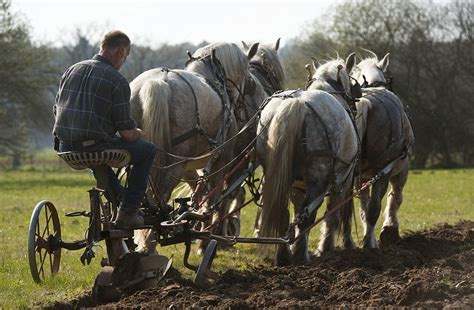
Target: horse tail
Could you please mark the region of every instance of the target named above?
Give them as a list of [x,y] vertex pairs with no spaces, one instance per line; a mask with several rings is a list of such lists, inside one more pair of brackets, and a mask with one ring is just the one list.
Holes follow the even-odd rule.
[[277,109],[278,109],[270,122],[268,130],[268,137],[266,149],[265,172],[265,181],[263,189],[263,204],[262,215],[261,236],[274,237],[283,235],[286,231],[289,221],[288,203],[293,175],[293,164],[296,147],[301,135],[301,129],[303,124],[306,108],[303,102],[296,99],[288,99],[281,102]]
[[170,151],[170,138],[169,105],[171,94],[171,90],[166,80],[166,77],[155,79],[150,79],[145,82],[141,88],[139,93],[142,103],[143,114],[142,115],[142,124],[145,137],[154,144],[159,149],[163,151],[157,156],[160,164],[165,164],[166,155],[164,152]]

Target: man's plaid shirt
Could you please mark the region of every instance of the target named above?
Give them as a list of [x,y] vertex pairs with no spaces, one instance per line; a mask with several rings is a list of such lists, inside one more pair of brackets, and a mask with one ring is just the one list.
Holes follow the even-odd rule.
[[111,141],[118,130],[128,130],[137,127],[131,116],[130,107],[130,89],[128,81],[113,67],[110,61],[100,55],[96,55],[91,59],[80,62],[70,67],[63,75],[61,79],[58,92],[53,110],[55,117],[53,132],[63,143],[72,144],[89,140],[106,141]]

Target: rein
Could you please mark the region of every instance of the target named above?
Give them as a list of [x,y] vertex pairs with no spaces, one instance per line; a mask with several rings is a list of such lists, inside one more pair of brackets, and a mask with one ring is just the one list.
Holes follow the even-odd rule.
[[[293,97],[291,96],[299,90],[296,90],[291,93],[287,95],[280,94],[278,92],[271,96],[265,99],[259,107],[257,111],[241,129],[239,132],[208,153],[201,155],[197,157],[186,157],[166,152],[162,150],[158,149],[158,153],[159,152],[163,153],[168,156],[175,159],[179,159],[180,161],[164,167],[153,165],[153,167],[162,170],[167,170],[172,168],[176,166],[190,161],[203,159],[213,155],[217,151],[225,147],[227,144],[236,139],[250,128],[252,123],[256,121],[259,117],[262,111],[267,104],[271,99],[275,97],[286,98]],[[242,152],[227,163],[222,167],[216,171],[210,174],[206,175],[206,179],[217,174],[231,165],[252,148],[257,139],[259,138],[264,130],[268,128],[269,123],[264,126],[262,131],[253,138],[251,142],[244,148]],[[174,177],[171,173],[167,173],[176,180],[184,182],[194,182],[198,181],[202,179],[202,177],[193,179],[185,179]]]
[[[202,77],[206,82],[219,96],[223,105],[223,124],[219,130],[215,139],[211,138],[202,127],[200,121],[200,113],[199,113],[197,97],[194,90],[188,81],[176,71],[170,71],[178,75],[181,80],[185,82],[190,89],[192,93],[195,104],[196,118],[194,128],[177,137],[172,140],[172,145],[177,145],[189,139],[198,134],[202,135],[206,137],[211,148],[224,142],[225,138],[225,130],[223,127],[227,128],[230,120],[230,115],[232,114],[230,96],[229,92],[226,86],[226,81],[231,81],[233,85],[237,88],[240,94],[241,92],[232,80],[228,79],[226,76],[225,70],[215,54],[215,49],[212,53],[203,57],[194,57],[188,52],[190,59],[186,62],[186,66],[195,61],[202,61],[210,70],[215,75],[215,81],[203,76]],[[228,109],[228,116],[225,115]]]
[[[280,89],[279,83],[275,77],[274,71],[272,66],[261,63],[257,61],[251,61],[249,65],[251,70],[253,69],[257,74],[261,76],[265,79],[267,83],[262,83],[263,88],[264,86],[264,91],[268,94],[272,94]],[[262,82],[261,79],[260,82]]]
[[[382,71],[383,74],[386,81],[386,82],[379,81],[375,81],[375,82],[369,84],[366,79],[365,75],[362,75],[364,81],[360,87],[363,88],[382,87],[384,87],[389,90],[393,92],[393,76],[391,75],[389,75]],[[380,67],[379,70],[381,70]]]
[[310,225],[301,231],[296,238],[293,234],[290,236],[291,233],[294,233],[294,229],[297,225],[302,223],[306,218],[299,218],[294,222],[290,224],[286,238],[289,244],[293,244],[300,239],[313,228],[318,224],[324,220],[330,215],[334,213],[355,197],[357,197],[370,186],[377,182],[381,178],[389,174],[392,170],[396,162],[400,159],[404,158],[406,154],[402,154],[401,156],[396,158],[393,160],[376,174],[373,178],[366,182],[358,189],[353,191],[353,193],[337,205],[330,210],[326,211],[324,215],[315,221]]
[[[158,149],[158,152],[161,152],[170,157],[176,159],[181,160],[177,162],[164,167],[154,165],[152,166],[161,170],[167,170],[172,168],[178,165],[191,161],[203,159],[213,155],[217,152],[224,148],[227,144],[236,139],[250,128],[252,123],[257,119],[261,112],[260,108],[241,129],[238,133],[228,139],[214,149],[205,154],[201,155],[197,157],[186,157],[166,152]],[[244,149],[241,153],[223,166],[218,170],[206,176],[208,178],[217,174],[231,165],[250,149],[252,147],[259,135],[257,135]],[[184,179],[175,177],[170,174],[174,179],[186,182],[193,182],[201,180],[201,178],[191,179]]]
[[[346,110],[353,120],[357,114],[356,102],[358,102],[358,98],[362,97],[362,93],[357,93],[357,96],[348,96],[341,82],[331,79],[326,80],[314,78],[308,78],[307,82],[305,86],[306,91],[314,82],[318,81],[329,84],[334,91],[329,91],[323,90],[326,92],[333,95],[340,95],[349,106],[349,111],[347,108]],[[354,88],[358,88],[359,84],[354,85],[356,86],[351,86],[351,94]]]

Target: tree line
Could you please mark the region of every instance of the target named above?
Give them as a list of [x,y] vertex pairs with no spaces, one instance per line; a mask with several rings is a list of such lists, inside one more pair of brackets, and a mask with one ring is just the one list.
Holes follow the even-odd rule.
[[[304,68],[312,55],[321,61],[337,57],[337,53],[343,57],[354,51],[358,53],[360,59],[369,55],[362,49],[368,49],[382,56],[390,52],[389,74],[393,76],[393,90],[409,108],[416,137],[416,142],[413,166],[419,168],[436,166],[447,167],[474,165],[474,110],[470,105],[474,96],[472,85],[474,70],[473,30],[474,4],[471,0],[455,0],[447,3],[407,0],[358,0],[342,2],[329,9],[323,16],[324,22],[318,21],[304,29],[298,38],[282,38],[287,41],[280,53],[286,72],[288,88],[303,88],[308,74]],[[74,35],[74,42],[58,48],[32,43],[28,25],[11,12],[11,0],[0,0],[0,137],[0,154],[17,155],[28,151],[29,138],[37,132],[49,133],[52,126],[52,107],[59,79],[63,71],[72,64],[91,57],[98,51],[98,42],[91,40],[92,35],[78,29]],[[203,42],[196,45],[185,43],[173,45],[164,44],[156,48],[141,45],[132,47],[132,53],[122,71],[129,81],[144,71],[156,67],[183,68],[187,58],[186,51],[192,52],[209,42]]]

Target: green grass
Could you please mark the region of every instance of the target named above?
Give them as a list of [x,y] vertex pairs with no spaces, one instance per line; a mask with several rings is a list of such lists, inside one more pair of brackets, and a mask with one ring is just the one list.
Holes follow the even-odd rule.
[[[100,269],[99,264],[104,251],[99,249],[97,256],[89,266],[82,266],[79,260],[82,251],[62,251],[60,271],[55,277],[40,285],[33,282],[29,270],[27,254],[27,236],[29,221],[35,204],[40,200],[47,199],[54,203],[58,210],[61,222],[62,238],[67,241],[82,239],[87,225],[86,218],[66,218],[63,213],[88,209],[88,195],[86,191],[96,183],[89,173],[66,170],[53,172],[46,169],[41,171],[16,171],[0,172],[0,212],[0,308],[23,308],[50,304],[56,300],[64,300],[92,287],[93,282]],[[462,219],[474,220],[474,193],[472,189],[474,182],[474,170],[426,170],[411,172],[405,192],[405,199],[399,214],[402,233],[409,230],[415,231],[431,227],[440,222],[454,223]],[[224,271],[229,268],[242,270],[254,265],[269,263],[258,256],[254,245],[240,244],[228,251],[219,251],[213,266],[218,270]],[[174,266],[183,272],[185,276],[191,277],[192,273],[184,269],[181,262],[185,246],[181,244],[157,249],[160,253],[169,256],[174,254]],[[255,214],[255,207],[251,205],[242,210],[242,235],[250,236]],[[311,249],[315,249],[318,236],[318,228],[314,228],[311,237]],[[356,241],[362,238],[362,230],[358,216],[358,234],[353,233]],[[198,258],[192,255],[192,262],[197,264]],[[382,220],[378,221],[379,232]]]

